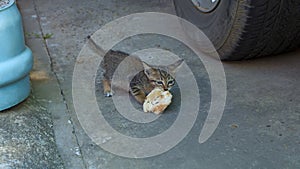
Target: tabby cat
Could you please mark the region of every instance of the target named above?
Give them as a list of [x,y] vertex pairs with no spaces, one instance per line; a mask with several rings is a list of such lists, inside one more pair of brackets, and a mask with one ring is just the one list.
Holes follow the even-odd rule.
[[[109,50],[104,57],[103,61],[101,65],[105,72],[104,73],[102,82],[103,84],[104,94],[107,98],[113,95],[111,87],[111,81],[115,71],[118,66],[126,57],[130,57],[130,64],[137,69],[141,71],[135,75],[130,82],[130,92],[139,103],[143,103],[145,99],[147,94],[151,92],[155,88],[160,88],[166,91],[171,89],[175,84],[175,74],[178,69],[183,63],[183,59],[178,60],[172,64],[165,66],[153,66],[146,63],[139,59],[138,57],[130,56],[126,53],[119,51]],[[101,49],[91,38],[89,38],[92,43],[98,50]]]

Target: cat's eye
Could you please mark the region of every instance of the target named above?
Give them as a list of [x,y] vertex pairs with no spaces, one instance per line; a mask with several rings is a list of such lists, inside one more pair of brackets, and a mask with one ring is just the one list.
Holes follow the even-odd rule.
[[174,85],[175,81],[174,80],[170,80],[169,82],[168,80],[168,84],[169,86]]
[[159,85],[163,85],[163,82],[161,81],[156,81],[156,84]]

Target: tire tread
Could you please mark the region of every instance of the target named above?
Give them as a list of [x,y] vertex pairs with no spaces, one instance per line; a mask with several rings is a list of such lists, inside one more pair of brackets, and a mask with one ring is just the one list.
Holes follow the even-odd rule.
[[248,11],[248,18],[245,25],[243,32],[241,35],[240,39],[232,50],[232,52],[226,56],[223,56],[224,60],[234,60],[247,59],[270,55],[273,54],[277,54],[291,50],[299,46],[300,44],[300,3],[296,0],[252,0],[249,5],[251,6]]

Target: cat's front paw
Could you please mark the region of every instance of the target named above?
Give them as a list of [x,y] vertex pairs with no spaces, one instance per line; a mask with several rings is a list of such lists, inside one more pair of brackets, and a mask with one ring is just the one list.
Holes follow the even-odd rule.
[[112,97],[113,93],[112,91],[106,91],[105,93],[104,91],[104,96],[107,97]]

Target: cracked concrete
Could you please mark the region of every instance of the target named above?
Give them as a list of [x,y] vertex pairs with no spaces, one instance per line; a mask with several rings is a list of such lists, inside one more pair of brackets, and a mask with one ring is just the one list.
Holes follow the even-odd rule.
[[33,72],[37,71],[45,71],[51,74],[54,81],[54,83],[50,83],[46,86],[42,86],[48,91],[44,91],[43,94],[47,94],[50,90],[53,95],[52,98],[51,107],[49,107],[49,111],[52,112],[53,124],[53,128],[55,132],[55,138],[57,145],[58,150],[64,161],[64,164],[68,169],[70,165],[72,169],[73,168],[85,168],[81,157],[77,150],[79,146],[76,136],[74,133],[74,129],[68,106],[66,103],[66,99],[59,80],[56,80],[58,76],[53,66],[53,58],[51,58],[51,54],[48,47],[47,40],[42,38],[47,34],[43,32],[41,22],[42,19],[37,11],[37,7],[34,1],[18,1],[21,11],[23,15],[24,29],[25,32],[33,32],[42,36],[39,38],[31,37],[27,37],[26,40],[27,43],[31,48],[35,57],[35,62]]

